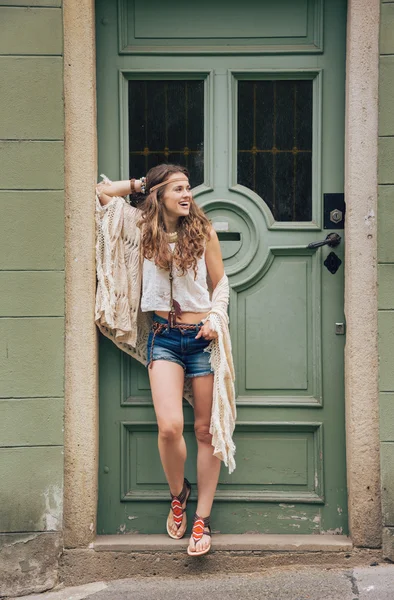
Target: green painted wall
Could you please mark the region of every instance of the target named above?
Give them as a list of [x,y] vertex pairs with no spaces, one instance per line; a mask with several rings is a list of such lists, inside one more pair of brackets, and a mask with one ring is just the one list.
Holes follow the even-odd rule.
[[383,1],[381,5],[379,104],[379,164],[378,181],[379,185],[378,206],[378,297],[379,319],[379,380],[380,402],[380,437],[383,521],[383,542],[385,555],[394,558],[394,364],[393,360],[394,338],[394,3]]
[[63,39],[61,2],[56,0],[0,1],[0,69],[3,84],[0,99],[0,194],[1,233],[0,238],[0,482],[0,533],[60,531],[62,526],[63,467],[64,315],[64,275],[63,138],[64,132],[63,87]]

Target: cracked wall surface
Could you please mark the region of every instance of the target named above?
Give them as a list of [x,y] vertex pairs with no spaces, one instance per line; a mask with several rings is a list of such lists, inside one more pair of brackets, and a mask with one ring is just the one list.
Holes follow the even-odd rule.
[[62,546],[61,533],[34,533],[22,534],[0,534],[0,597],[7,596],[11,597],[46,591],[54,587],[58,581],[58,569]]

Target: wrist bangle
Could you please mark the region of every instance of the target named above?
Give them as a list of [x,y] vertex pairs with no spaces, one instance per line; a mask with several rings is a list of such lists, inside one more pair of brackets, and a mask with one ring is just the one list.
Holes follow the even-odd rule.
[[[141,177],[140,181],[141,185],[141,189],[140,190],[142,194],[145,194],[146,192],[146,179],[145,177]],[[130,193],[136,191],[135,183],[136,179],[134,178],[129,180],[130,182]]]

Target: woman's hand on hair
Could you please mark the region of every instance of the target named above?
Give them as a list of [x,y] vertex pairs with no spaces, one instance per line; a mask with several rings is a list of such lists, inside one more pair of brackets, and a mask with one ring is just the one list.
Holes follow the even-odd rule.
[[120,181],[116,181],[109,183],[101,182],[96,185],[96,192],[102,205],[109,203],[114,196],[118,196],[123,197],[128,195],[131,191],[130,180],[124,180]]
[[202,337],[205,339],[210,341],[217,338],[218,336],[217,332],[211,328],[211,325],[209,320],[207,320],[201,328],[195,339],[198,339]]

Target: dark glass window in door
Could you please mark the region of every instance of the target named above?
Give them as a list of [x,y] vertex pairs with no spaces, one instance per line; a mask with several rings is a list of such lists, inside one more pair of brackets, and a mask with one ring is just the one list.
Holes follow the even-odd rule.
[[129,167],[130,177],[138,177],[145,173],[152,167],[161,163],[173,163],[188,167],[192,188],[204,182],[204,82],[200,80],[129,80]]
[[240,81],[238,83],[238,144],[237,181],[255,192],[262,197],[271,210],[276,221],[310,221],[312,217],[312,105],[313,93],[311,80]]

